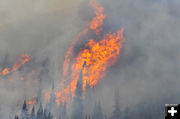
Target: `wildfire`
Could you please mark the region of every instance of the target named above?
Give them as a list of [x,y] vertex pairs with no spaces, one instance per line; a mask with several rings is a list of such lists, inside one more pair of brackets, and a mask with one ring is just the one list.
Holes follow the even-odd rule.
[[37,103],[37,96],[32,96],[31,98],[27,100],[27,104],[29,105],[33,105]]
[[9,67],[3,69],[1,73],[2,76],[5,76],[9,74],[9,73],[17,70],[23,65],[31,60],[30,56],[27,54],[24,54],[20,55],[17,62],[15,62],[13,66],[11,67],[13,68],[9,68]]
[[123,30],[123,28],[115,33],[110,34],[106,34],[103,39],[99,42],[96,42],[92,39],[89,41],[87,45],[90,48],[82,50],[74,60],[74,62],[72,66],[72,79],[76,79],[75,80],[79,78],[79,75],[83,64],[85,60],[86,62],[86,66],[83,71],[83,79],[84,83],[83,84],[84,90],[87,82],[89,84],[91,88],[96,85],[99,81],[101,79],[104,77],[106,72],[105,72],[107,68],[108,67],[115,63],[118,55],[119,55],[120,51],[120,48],[122,48]]
[[96,16],[90,21],[88,25],[90,26],[88,27],[92,30],[95,30],[96,34],[96,35],[100,35],[101,31],[102,31],[102,27],[101,27],[103,24],[103,20],[104,20],[106,15],[104,13],[103,15],[104,8],[102,6],[98,5],[98,3],[94,0],[90,0],[89,5],[90,6],[94,9]]
[[[66,54],[64,63],[63,68],[64,73],[63,74],[63,79],[61,83],[61,86],[65,84],[63,83],[69,79],[67,77],[68,71],[71,67],[71,81],[70,84],[67,85],[63,88],[60,91],[56,92],[56,101],[59,105],[61,101],[62,102],[67,102],[69,101],[71,96],[74,97],[74,95],[76,88],[77,83],[79,79],[80,73],[82,69],[84,62],[86,62],[86,66],[84,67],[83,74],[83,88],[84,92],[87,84],[91,87],[91,88],[96,85],[97,85],[100,80],[104,77],[106,73],[106,69],[115,63],[117,58],[120,53],[120,49],[122,48],[122,43],[124,39],[123,33],[124,29],[119,30],[113,33],[110,33],[106,34],[102,37],[100,37],[101,31],[102,33],[103,27],[102,29],[103,21],[106,16],[103,12],[104,12],[104,8],[98,4],[95,0],[90,0],[89,4],[94,10],[96,16],[88,23],[86,27],[73,41],[69,49]],[[89,30],[94,31],[94,32],[98,39],[98,41],[94,39],[90,38],[88,43],[84,46],[88,47],[82,50],[81,50],[75,58],[73,58],[73,52],[75,44],[81,39],[81,37],[87,34]],[[72,66],[70,67],[69,63],[72,59],[73,62]]]
[[17,62],[13,65],[12,70],[13,71],[14,71],[18,70],[21,66],[27,62],[31,61],[30,60],[30,56],[27,54],[23,54],[22,56],[21,54]]
[[102,30],[101,26],[103,25],[103,21],[105,18],[105,14],[103,14],[104,8],[102,6],[98,5],[98,3],[94,0],[90,0],[89,5],[90,7],[91,5],[94,10],[96,15],[90,22],[89,22],[84,30],[78,34],[72,42],[70,47],[66,54],[65,59],[63,66],[63,71],[64,76],[66,76],[68,71],[69,66],[69,62],[72,57],[75,44],[80,40],[82,36],[85,36],[88,32],[89,29],[94,30],[95,30],[97,36],[98,35],[99,35]]
[[[85,29],[76,36],[73,40],[70,47],[67,52],[65,56],[65,60],[63,66],[63,74],[62,79],[60,83],[60,87],[59,91],[55,92],[56,100],[56,101],[59,106],[61,102],[68,102],[72,99],[73,99],[75,92],[77,83],[79,79],[81,70],[83,69],[82,73],[83,75],[83,89],[84,93],[88,84],[91,88],[97,85],[102,78],[106,75],[106,69],[116,63],[117,57],[119,56],[121,48],[122,48],[122,42],[124,41],[124,37],[123,32],[124,32],[124,28],[121,29],[112,33],[102,34],[103,28],[103,22],[106,17],[104,13],[104,8],[95,1],[97,0],[90,0],[89,5],[89,6],[93,8],[95,15],[86,25]],[[16,71],[26,63],[30,61],[31,59],[29,55],[28,54],[24,54],[19,56],[18,60],[13,65],[11,68],[7,67],[2,70],[0,67],[0,75],[5,76],[12,72]],[[85,48],[80,50],[78,54],[75,56],[73,51],[76,44],[81,40],[83,36],[87,35],[90,30],[96,37],[93,39],[94,38],[89,38],[87,44],[85,44]],[[37,96],[34,96],[28,100],[27,103],[29,105],[36,104],[37,102]],[[50,91],[48,91],[44,94],[46,102],[50,100]],[[32,74],[36,74],[36,70],[32,70]],[[21,76],[20,80],[24,80],[26,78],[22,77]],[[86,63],[85,67],[83,67],[85,61]],[[35,83],[38,80],[34,80]],[[72,65],[69,63],[72,62]],[[70,74],[68,73],[71,72]]]
[[6,75],[9,74],[10,70],[10,67],[9,69],[8,67],[4,69],[1,73],[4,77]]
[[49,90],[45,92],[45,99],[48,103],[50,100],[50,92],[51,94],[50,90]]

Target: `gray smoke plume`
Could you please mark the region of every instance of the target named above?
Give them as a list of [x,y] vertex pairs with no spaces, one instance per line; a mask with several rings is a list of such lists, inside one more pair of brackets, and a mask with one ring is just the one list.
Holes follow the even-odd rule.
[[[101,101],[103,111],[106,115],[110,115],[113,107],[114,93],[114,89],[118,86],[120,95],[120,104],[122,112],[128,104],[128,108],[133,108],[136,106],[145,102],[155,102],[164,104],[165,103],[178,103],[180,92],[179,88],[180,82],[180,67],[179,63],[180,59],[180,40],[179,42],[180,34],[180,6],[180,0],[120,0],[99,0],[99,2],[104,8],[106,15],[106,19],[103,26],[105,30],[103,32],[105,33],[114,31],[124,27],[125,31],[124,34],[126,39],[123,44],[120,55],[115,65],[108,69],[106,77],[100,81],[97,87],[90,89],[92,92],[91,98],[93,97],[94,102]],[[69,0],[65,1],[61,0],[40,0],[32,1],[16,0],[12,1],[8,0],[0,0],[0,68],[3,68],[7,66],[11,67],[14,62],[18,59],[18,55],[26,53],[30,55],[32,60],[24,65],[17,71],[10,74],[6,77],[0,76],[0,117],[3,119],[13,118],[14,114],[19,112],[24,100],[40,91],[41,92],[51,89],[51,85],[54,80],[56,85],[60,80],[62,72],[62,65],[64,60],[64,56],[71,43],[72,39],[85,27],[86,21],[91,19],[94,15],[90,8],[88,8],[88,0]],[[32,69],[36,70],[35,74],[32,78],[31,73]],[[82,43],[78,43],[77,47],[81,47],[84,43],[82,39]],[[25,81],[18,80],[25,75]],[[33,83],[34,79],[38,79],[38,83]],[[10,81],[13,76],[14,82]]]

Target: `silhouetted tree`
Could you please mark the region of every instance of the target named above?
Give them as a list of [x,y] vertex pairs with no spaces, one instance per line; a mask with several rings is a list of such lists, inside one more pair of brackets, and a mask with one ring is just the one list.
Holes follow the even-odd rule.
[[[83,103],[82,97],[83,91],[82,87],[83,77],[83,73],[82,75],[83,68],[80,73],[80,76],[78,82],[77,83],[74,99],[72,105],[72,110],[71,119],[84,119],[84,107],[82,101]],[[84,66],[83,67],[84,69]]]
[[[26,101],[24,101],[24,102],[21,113],[20,118],[17,116],[14,117],[14,119],[53,119],[53,114],[46,109],[47,107],[43,110],[43,109],[41,102],[38,110],[36,115],[35,112],[35,107],[33,106],[32,110],[30,115],[28,115],[27,104],[26,106]],[[64,119],[66,119],[65,117]]]
[[58,115],[59,119],[61,119],[63,110],[63,103],[64,102],[60,101],[60,105],[58,111],[59,109]]
[[48,115],[48,119],[53,119],[53,117],[51,113],[49,111]]
[[90,114],[88,119],[92,119],[91,118]]
[[87,113],[85,116],[85,119],[88,119]]
[[35,119],[36,118],[35,115],[35,107],[33,106],[31,113],[30,119]]
[[28,119],[28,115],[29,117],[28,112],[28,111],[26,103],[26,100],[24,100],[24,102],[21,112],[20,119]]
[[121,117],[120,107],[119,100],[120,96],[119,98],[119,89],[116,89],[115,92],[115,103],[113,107],[114,107],[114,108],[111,119],[120,119]]
[[129,108],[127,106],[124,112],[123,119],[130,119],[129,110]]
[[16,115],[14,119],[18,119],[20,118]]
[[49,112],[47,108],[47,105],[44,110],[43,115],[44,119],[48,119],[48,112]]
[[38,110],[37,113],[37,119],[43,119],[43,110],[41,102]]
[[97,104],[95,104],[93,112],[93,119],[104,119],[104,118],[101,106],[100,102]]
[[47,103],[47,107],[46,108],[49,112],[54,110],[51,109],[55,108],[55,100],[54,87],[54,80],[52,83],[52,88],[49,102]]
[[91,116],[87,114],[86,113],[85,119],[91,119]]
[[64,103],[62,113],[61,114],[61,118],[64,119],[68,119],[66,106],[66,103]]

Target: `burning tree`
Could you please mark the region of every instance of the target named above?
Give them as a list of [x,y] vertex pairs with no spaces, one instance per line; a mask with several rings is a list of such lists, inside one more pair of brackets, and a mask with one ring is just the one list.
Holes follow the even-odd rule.
[[67,111],[66,104],[67,103],[64,103],[61,115],[61,119],[69,119],[66,111]]
[[[75,96],[73,101],[72,108],[72,113],[71,118],[74,119],[84,119],[84,109],[82,96],[83,92],[83,86],[82,88],[83,81],[82,83],[83,79],[82,81],[83,77],[83,74],[82,76],[83,69],[82,69],[80,75],[76,88]],[[85,67],[85,63],[84,62],[83,68]]]
[[[89,5],[94,9],[95,17],[90,20],[87,24],[85,29],[73,40],[71,45],[69,49],[66,54],[65,59],[63,66],[63,74],[62,79],[56,92],[54,90],[54,84],[51,92],[50,99],[45,110],[43,110],[41,103],[36,115],[35,117],[35,112],[33,108],[32,110],[31,117],[37,119],[52,119],[51,111],[54,115],[55,105],[55,100],[58,105],[62,109],[59,117],[63,119],[67,119],[68,117],[66,113],[66,105],[70,104],[71,98],[72,96],[72,108],[71,119],[84,119],[84,114],[83,95],[86,91],[86,87],[92,88],[99,83],[101,79],[105,77],[107,68],[111,66],[116,63],[117,57],[119,56],[122,45],[124,38],[123,31],[124,33],[124,28],[111,33],[106,33],[102,32],[103,30],[103,22],[106,17],[104,13],[104,8],[95,1],[97,0],[90,0]],[[90,37],[84,47],[75,55],[74,51],[76,43],[80,40],[86,35],[88,35],[88,31],[92,32],[95,37]],[[100,103],[95,105],[95,109],[92,117],[96,119],[102,119],[104,118],[102,110]],[[115,100],[115,108],[113,112],[113,115],[112,119],[120,119],[120,114],[119,103]],[[22,119],[26,119],[29,117],[26,105],[26,101],[23,107],[21,117]],[[38,96],[39,102],[41,98],[41,90],[39,90]],[[15,70],[25,63],[24,61],[20,66],[18,64],[14,70]],[[41,85],[42,77],[40,77],[39,87],[40,89]],[[43,70],[40,74],[44,74],[48,71]],[[29,60],[25,61],[28,62]]]
[[[69,102],[70,98],[70,93],[72,94],[72,98],[74,98],[75,97],[76,87],[80,76],[82,71],[84,62],[86,62],[86,65],[82,73],[83,77],[82,82],[83,92],[85,92],[87,83],[91,88],[92,88],[98,84],[101,78],[102,80],[106,74],[106,69],[116,63],[117,57],[119,56],[121,48],[122,48],[122,42],[124,41],[124,37],[123,32],[124,32],[124,28],[121,29],[112,33],[107,33],[105,34],[101,31],[103,31],[103,23],[106,16],[104,13],[104,8],[95,1],[97,0],[90,0],[89,5],[93,8],[95,15],[95,17],[90,20],[87,24],[85,29],[77,35],[74,40],[73,40],[71,45],[65,56],[65,60],[63,66],[63,73],[62,80],[60,84],[61,90],[59,90],[56,94],[56,102],[59,104],[63,99],[63,102]],[[84,48],[81,49],[78,54],[74,54],[74,50],[77,42],[81,40],[84,36],[88,35],[89,32],[92,32],[95,36],[95,38],[92,37],[88,38],[88,40],[87,44],[85,44]],[[68,75],[70,75],[71,76],[70,83],[67,81],[69,81]],[[71,67],[71,63],[72,61],[72,65]],[[65,83],[67,82],[70,84]]]
[[19,116],[16,115],[14,119],[48,119],[53,119],[53,114],[52,116],[51,112],[50,112],[45,109],[43,109],[41,102],[38,110],[36,114],[35,111],[35,107],[33,106],[31,113],[32,114],[28,114],[28,108],[26,104],[26,101],[24,101],[24,102],[20,116],[21,117],[19,118]]

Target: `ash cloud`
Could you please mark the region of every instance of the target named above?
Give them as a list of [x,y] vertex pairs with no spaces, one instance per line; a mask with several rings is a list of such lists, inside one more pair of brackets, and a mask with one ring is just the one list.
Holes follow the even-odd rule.
[[[108,69],[107,75],[99,84],[95,89],[94,100],[96,101],[101,100],[103,111],[107,114],[111,113],[113,102],[113,92],[115,87],[119,87],[120,91],[120,104],[123,111],[127,105],[132,108],[145,102],[165,103],[177,103],[180,98],[179,96],[180,92],[179,88],[180,82],[180,68],[179,64],[180,58],[180,40],[180,15],[178,11],[180,10],[180,2],[177,0],[156,0],[139,0],[135,1],[131,0],[101,0],[100,3],[103,7],[107,16],[104,24],[105,32],[112,32],[122,27],[126,28],[124,33],[126,39],[123,45],[120,56],[117,61],[116,65]],[[30,95],[32,95],[40,89],[44,89],[46,87],[51,87],[50,83],[54,80],[58,82],[62,73],[61,69],[65,54],[70,45],[73,38],[77,34],[83,29],[86,23],[86,20],[91,19],[92,13],[87,8],[88,1],[79,0],[75,2],[71,0],[65,1],[52,0],[52,2],[39,0],[37,1],[33,1],[15,0],[14,2],[7,0],[0,0],[0,4],[4,6],[0,8],[0,18],[2,18],[0,29],[0,63],[2,67],[11,65],[17,58],[19,54],[28,53],[32,56],[32,62],[25,64],[20,71],[10,74],[13,78],[18,79],[23,75],[28,73],[31,68],[37,70],[35,77],[39,79],[42,78],[43,82],[39,88],[39,84],[27,87],[29,86],[20,80],[9,84],[8,77],[0,77],[0,116],[4,119],[8,119],[10,112],[15,113],[21,106],[23,100]],[[55,75],[55,68],[58,64],[59,68],[59,74]],[[33,81],[29,75],[26,80]],[[25,7],[19,7],[21,3]],[[82,46],[79,42],[77,47]]]

